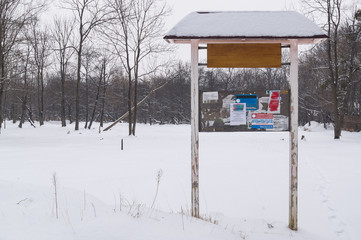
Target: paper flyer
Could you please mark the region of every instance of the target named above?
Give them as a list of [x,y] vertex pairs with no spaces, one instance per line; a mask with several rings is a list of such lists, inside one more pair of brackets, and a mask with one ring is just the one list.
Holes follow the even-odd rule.
[[217,103],[219,96],[218,97],[218,92],[203,92],[203,103]]
[[231,126],[246,125],[247,121],[246,114],[246,104],[244,103],[231,103],[230,106],[230,124]]

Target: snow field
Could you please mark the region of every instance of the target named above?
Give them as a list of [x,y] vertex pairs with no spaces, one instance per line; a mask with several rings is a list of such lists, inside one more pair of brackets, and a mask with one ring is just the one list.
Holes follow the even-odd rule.
[[[157,125],[151,126],[138,124],[136,137],[127,137],[127,124],[121,124],[110,131],[98,133],[98,129],[74,131],[72,125],[62,129],[58,123],[49,123],[35,129],[29,126],[19,130],[16,125],[8,123],[0,136],[0,227],[0,240],[21,239],[25,236],[32,236],[27,239],[236,239],[357,239],[360,234],[361,210],[358,204],[361,200],[360,185],[361,179],[360,148],[361,134],[344,132],[341,141],[332,140],[332,130],[325,130],[315,122],[306,132],[300,127],[299,136],[305,135],[305,140],[299,141],[299,232],[288,230],[288,133],[200,133],[200,205],[203,216],[216,224],[187,217],[190,207],[190,126]],[[55,219],[52,180],[53,172],[58,176],[60,219]],[[160,168],[163,172],[154,209],[150,209],[156,190],[156,175]],[[120,141],[124,138],[124,150],[120,151]],[[119,211],[120,197],[123,204],[123,210]]]

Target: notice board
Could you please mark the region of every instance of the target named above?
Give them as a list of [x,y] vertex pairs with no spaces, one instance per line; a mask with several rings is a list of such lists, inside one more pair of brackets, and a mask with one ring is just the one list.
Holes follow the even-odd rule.
[[249,131],[289,131],[290,99],[289,90],[275,90],[242,91],[201,91],[199,104],[200,108],[200,117],[199,128],[201,132],[211,132],[215,131],[222,132]]

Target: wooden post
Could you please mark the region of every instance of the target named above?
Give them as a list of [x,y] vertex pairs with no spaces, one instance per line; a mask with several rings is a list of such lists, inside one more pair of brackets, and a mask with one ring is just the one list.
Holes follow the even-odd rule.
[[290,172],[289,207],[289,228],[296,231],[298,227],[298,40],[290,40],[290,100],[290,152],[290,157],[289,162]]
[[199,218],[199,101],[198,78],[198,50],[199,40],[191,40],[191,182],[192,186],[191,201],[191,213],[193,217]]

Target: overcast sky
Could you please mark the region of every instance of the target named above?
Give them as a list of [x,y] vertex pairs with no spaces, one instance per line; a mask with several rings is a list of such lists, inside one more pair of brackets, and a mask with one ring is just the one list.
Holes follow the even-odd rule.
[[[168,31],[184,17],[188,14],[195,11],[273,11],[294,10],[302,13],[299,2],[301,0],[164,0],[172,10],[171,15],[165,19],[165,31]],[[45,22],[52,22],[53,15],[60,15],[64,14],[64,10],[58,8],[56,2],[61,0],[53,0],[50,9],[43,16]],[[176,57],[185,61],[190,61],[190,46],[182,44],[176,52]]]
[[[303,13],[302,5],[300,4],[301,0],[164,0],[172,10],[171,15],[165,19],[165,31],[167,32],[184,17],[188,14],[195,11],[281,11],[288,10],[297,11]],[[53,19],[53,15],[62,15],[65,13],[63,9],[59,9],[57,2],[62,0],[52,0],[50,7],[44,14],[42,17],[47,23],[51,23]],[[190,46],[181,45],[176,53],[176,57],[186,61],[190,61]],[[353,9],[353,4],[361,2],[361,0],[343,0],[343,7],[348,9],[348,12],[353,12],[349,9]]]
[[298,0],[166,0],[168,4],[172,9],[172,14],[167,20],[167,27],[170,28],[178,22],[185,16],[189,13],[195,11],[252,11],[250,10],[259,11],[268,11],[297,10]]

